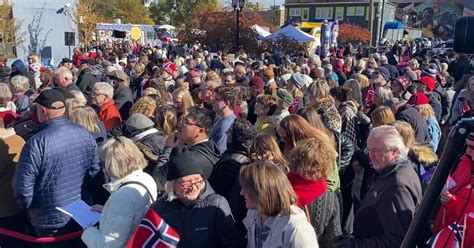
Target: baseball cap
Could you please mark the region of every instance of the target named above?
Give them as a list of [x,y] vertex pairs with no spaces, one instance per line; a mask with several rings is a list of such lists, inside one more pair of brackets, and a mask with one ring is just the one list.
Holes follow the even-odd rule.
[[[65,106],[65,100],[66,98],[64,94],[58,89],[47,89],[42,91],[39,95],[34,101],[36,103],[40,105],[49,109],[63,109]],[[62,102],[64,106],[60,107],[55,107],[51,105],[54,103],[56,102]]]

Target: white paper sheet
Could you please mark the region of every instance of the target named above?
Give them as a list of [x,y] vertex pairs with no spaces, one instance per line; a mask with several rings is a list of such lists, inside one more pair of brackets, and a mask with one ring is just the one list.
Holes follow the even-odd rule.
[[81,199],[79,199],[62,208],[57,207],[58,210],[70,216],[84,229],[94,225],[100,220],[100,213],[95,212],[91,211],[91,207]]
[[455,181],[453,180],[451,176],[449,176],[446,182],[446,183],[443,188],[442,193],[446,193],[447,191],[451,189],[457,185]]

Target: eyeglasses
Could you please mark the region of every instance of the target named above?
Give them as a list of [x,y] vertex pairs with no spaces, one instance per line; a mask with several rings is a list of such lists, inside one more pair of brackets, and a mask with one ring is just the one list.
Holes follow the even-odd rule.
[[185,182],[183,183],[175,182],[185,189],[187,189],[191,188],[195,186],[199,188],[202,184],[205,181],[203,180],[198,180],[200,181],[192,182]]
[[184,119],[186,118],[181,118],[179,124],[181,126],[196,126],[200,128],[204,128],[200,125],[195,123],[189,123],[188,120]]

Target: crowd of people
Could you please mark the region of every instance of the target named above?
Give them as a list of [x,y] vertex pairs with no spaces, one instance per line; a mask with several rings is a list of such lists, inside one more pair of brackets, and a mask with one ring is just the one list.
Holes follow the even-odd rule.
[[[400,247],[406,233],[435,169],[448,132],[460,119],[474,116],[474,59],[465,54],[448,53],[418,55],[414,52],[400,54],[396,45],[382,53],[371,54],[366,58],[342,48],[328,57],[268,54],[256,57],[240,52],[232,56],[222,53],[212,54],[197,47],[183,47],[168,54],[162,47],[142,46],[138,43],[128,46],[104,44],[86,54],[75,48],[73,59],[64,58],[57,69],[45,68],[35,54],[29,55],[25,64],[20,58],[7,67],[7,58],[0,54],[0,192],[0,227],[40,237],[54,237],[83,229],[72,218],[57,209],[81,198],[91,206],[91,211],[101,213],[99,224],[85,228],[81,238],[41,245],[45,247],[125,247],[147,212],[153,209],[179,236],[179,247]],[[441,206],[426,231],[426,241],[449,229],[447,241],[474,247],[474,199],[474,132],[471,132],[441,196]],[[31,245],[10,236],[0,235],[0,247],[27,247]],[[457,233],[450,226],[462,223],[465,231]]]

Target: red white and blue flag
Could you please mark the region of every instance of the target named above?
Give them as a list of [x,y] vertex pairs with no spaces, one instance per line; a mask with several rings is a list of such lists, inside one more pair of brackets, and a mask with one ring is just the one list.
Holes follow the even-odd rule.
[[173,228],[168,225],[156,212],[151,209],[149,210],[138,227],[128,244],[126,248],[172,248],[177,246],[179,241],[179,234],[175,232]]
[[464,226],[460,225],[455,222],[441,230],[439,233],[428,241],[428,246],[432,248],[447,248],[445,247],[454,248],[459,248],[463,245],[461,245],[463,237]]

